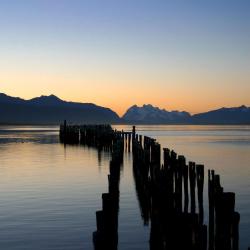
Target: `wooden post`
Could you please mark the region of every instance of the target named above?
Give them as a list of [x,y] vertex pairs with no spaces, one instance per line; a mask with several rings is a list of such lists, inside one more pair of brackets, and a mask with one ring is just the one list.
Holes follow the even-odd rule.
[[208,245],[209,250],[214,250],[215,245],[215,241],[214,237],[215,231],[214,224],[215,220],[214,215],[214,208],[215,204],[214,197],[214,171],[208,170],[208,190],[209,208],[209,247]]
[[139,135],[139,140],[141,147],[142,145],[142,135]]
[[203,201],[203,197],[204,179],[204,165],[196,165],[197,177],[197,181],[198,197],[199,215],[199,222],[202,226],[203,225],[204,215]]
[[191,206],[191,213],[194,214],[195,214],[196,209],[195,192],[196,176],[195,167],[195,163],[193,162],[189,162],[189,173],[190,189]]
[[238,250],[239,248],[239,230],[240,214],[238,212],[234,212],[233,217],[232,235],[232,240],[233,244],[231,245],[233,245],[232,250]]
[[188,213],[189,198],[188,187],[188,166],[186,166],[186,163],[183,167],[183,171],[184,187],[184,213]]
[[132,133],[132,141],[136,140],[135,139],[136,132],[136,128],[137,127],[133,126]]

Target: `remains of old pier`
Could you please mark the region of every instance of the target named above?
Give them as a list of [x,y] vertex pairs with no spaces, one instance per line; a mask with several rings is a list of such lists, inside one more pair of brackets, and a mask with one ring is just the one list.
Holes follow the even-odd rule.
[[185,157],[165,148],[161,151],[161,146],[155,139],[137,134],[134,126],[132,132],[116,131],[109,125],[69,125],[65,122],[60,128],[60,137],[63,144],[81,144],[94,147],[100,150],[109,150],[112,155],[110,163],[110,173],[108,177],[108,192],[102,194],[102,210],[96,212],[97,229],[93,234],[94,249],[108,249],[113,250],[117,249],[118,239],[119,190],[120,170],[123,160],[124,150],[132,151],[133,157],[133,171],[141,212],[145,225],[151,224],[151,230],[149,242],[151,250],[180,249],[207,250],[237,250],[239,245],[239,227],[240,215],[235,210],[235,193],[224,191],[220,183],[220,176],[215,174],[213,170],[208,170],[209,225],[204,225],[203,191],[205,174],[204,173],[204,166],[191,162],[187,163]]

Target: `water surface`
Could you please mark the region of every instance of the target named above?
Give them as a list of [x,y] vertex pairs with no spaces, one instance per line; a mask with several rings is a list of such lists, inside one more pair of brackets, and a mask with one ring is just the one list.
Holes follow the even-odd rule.
[[[101,194],[108,189],[107,175],[109,171],[109,165],[110,155],[106,152],[98,153],[96,149],[79,146],[65,146],[59,143],[58,136],[58,127],[34,126],[0,126],[0,249],[10,250],[23,249],[27,250],[40,249],[71,249],[93,249],[92,238],[92,232],[96,230],[95,211],[101,209]],[[250,244],[249,236],[250,224],[250,133],[250,126],[137,126],[138,133],[156,138],[163,147],[168,147],[185,156],[190,160],[205,164],[206,168],[215,169],[217,173],[221,175],[222,183],[226,191],[236,192],[236,209],[241,213],[240,232],[240,249],[246,249]],[[144,225],[141,217],[134,184],[132,169],[132,155],[126,152],[121,175],[120,194],[119,229],[119,250],[136,249],[140,250],[149,249],[148,244],[150,227]],[[131,126],[114,126],[118,129],[131,130]]]

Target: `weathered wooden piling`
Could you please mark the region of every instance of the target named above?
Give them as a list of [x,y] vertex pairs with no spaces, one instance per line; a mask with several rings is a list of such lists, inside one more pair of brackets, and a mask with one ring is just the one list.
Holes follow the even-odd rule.
[[188,187],[188,167],[185,163],[185,165],[183,165],[183,174],[184,190],[184,213],[188,213],[189,198]]
[[235,193],[229,192],[224,192],[224,190],[220,183],[220,176],[214,174],[214,171],[209,171],[208,191],[209,199],[209,250],[217,250],[221,249],[230,250],[238,249],[239,245],[239,236],[238,232],[240,217],[239,213],[235,212]]
[[136,130],[135,126],[133,126],[132,133],[132,139],[134,142],[136,134]]
[[[119,191],[120,169],[121,165],[123,161],[124,145],[124,133],[115,132],[114,137],[113,135],[114,140],[112,144],[112,158],[110,162],[110,173],[108,176],[108,185],[109,183],[108,193],[102,193],[102,212],[98,213],[96,218],[97,222],[97,231],[93,233],[93,238],[94,246],[96,250],[103,249],[107,249],[116,250],[118,243],[118,223],[119,201]],[[100,217],[103,222],[104,223],[99,223]],[[102,227],[98,226],[98,222]]]
[[204,217],[203,198],[204,180],[204,165],[196,165],[197,181],[198,200],[199,214],[199,222],[202,226],[203,223]]
[[214,229],[215,231],[214,225],[215,221],[214,214],[214,203],[215,205],[214,196],[214,190],[215,192],[214,183],[214,171],[208,170],[208,191],[209,209],[209,247],[208,245],[209,250],[214,250],[215,246],[214,239]]
[[195,197],[196,183],[196,178],[195,163],[193,162],[189,162],[189,174],[190,190],[191,207],[191,213],[194,214],[195,214],[196,210],[196,201]]

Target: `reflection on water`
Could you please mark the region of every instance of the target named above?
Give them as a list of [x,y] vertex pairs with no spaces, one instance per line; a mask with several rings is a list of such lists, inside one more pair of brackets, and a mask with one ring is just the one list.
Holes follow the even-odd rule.
[[35,126],[0,126],[0,143],[23,143],[27,142],[42,143],[49,144],[54,143],[58,143],[58,127],[49,127],[43,126],[45,127]]
[[[222,184],[227,191],[231,191],[236,193],[236,210],[241,214],[240,229],[240,249],[246,249],[250,244],[249,240],[250,220],[250,183],[249,179],[250,173],[250,126],[183,126],[174,126],[137,126],[137,132],[140,134],[149,136],[157,139],[157,140],[163,147],[167,147],[174,150],[178,153],[185,155],[187,160],[196,162],[205,165],[205,169],[214,169],[222,178]],[[204,196],[204,208],[207,208],[208,203],[207,198],[207,180],[205,177]],[[131,126],[120,125],[115,127],[119,130],[123,130],[126,131],[131,129]],[[205,223],[208,224],[208,218],[205,216]],[[209,213],[205,209],[204,214]]]
[[[92,240],[92,233],[96,228],[95,213],[101,206],[101,194],[108,190],[107,177],[109,170],[110,154],[86,147],[64,146],[58,143],[58,127],[32,127],[0,126],[0,135],[0,249],[12,250],[23,249],[93,249]],[[236,210],[241,213],[240,232],[240,249],[246,249],[249,244],[250,214],[250,186],[249,182],[250,170],[250,126],[137,126],[138,133],[156,138],[163,147],[168,147],[196,162],[204,164],[206,168],[215,169],[222,177],[222,184],[228,191],[236,192]],[[133,177],[133,171],[131,154],[124,154],[124,166],[121,173],[120,194],[119,228],[118,227],[119,238],[118,249],[148,249],[149,227],[143,225],[150,215],[140,210]],[[117,129],[131,130],[131,126],[116,126]],[[205,182],[204,196],[207,192],[207,182]],[[206,199],[203,206],[207,208]],[[144,217],[142,221],[140,214]],[[206,223],[208,218],[204,218]]]
[[[44,133],[28,130],[12,133],[7,136],[15,141],[22,139],[25,143],[9,143],[0,144],[0,174],[1,178],[0,187],[1,191],[0,196],[0,249],[91,249],[92,245],[92,233],[95,223],[95,219],[92,214],[93,210],[99,206],[99,196],[102,191],[106,189],[106,176],[108,168],[109,155],[103,154],[101,165],[98,169],[98,161],[97,152],[91,148],[68,147],[65,148],[58,143],[58,131],[50,132],[54,129],[44,130]],[[6,131],[0,133],[0,137],[6,137]]]

